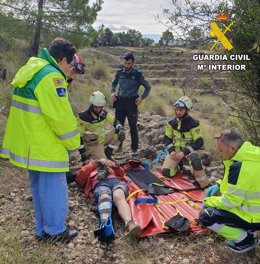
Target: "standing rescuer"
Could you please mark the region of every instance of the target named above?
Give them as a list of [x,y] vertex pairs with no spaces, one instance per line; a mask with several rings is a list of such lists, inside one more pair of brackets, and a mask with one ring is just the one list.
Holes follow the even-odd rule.
[[[252,145],[250,142],[243,140],[241,135],[235,128],[230,128],[215,136],[217,150],[223,161],[225,169],[223,180],[218,180],[217,184],[212,186],[206,190],[206,198],[203,204],[203,208],[200,213],[199,220],[201,224],[222,236],[227,240],[227,247],[231,250],[237,253],[244,253],[256,247],[258,243],[258,239],[253,231],[260,230],[260,183],[259,179],[260,167],[260,147]],[[219,190],[221,195],[215,196]]]
[[68,193],[65,172],[69,170],[69,152],[78,148],[80,143],[80,136],[77,126],[77,121],[73,113],[68,99],[67,86],[67,77],[70,73],[71,69],[71,63],[76,50],[74,46],[69,42],[61,38],[57,38],[53,40],[48,49],[44,48],[38,57],[32,57],[16,74],[11,84],[15,87],[13,94],[10,111],[8,119],[2,146],[0,150],[0,156],[9,159],[13,165],[23,168],[28,169],[30,184],[34,205],[35,214],[36,236],[37,240],[70,242],[78,233],[74,230],[69,230],[65,224],[68,213]]
[[209,181],[207,177],[203,168],[202,163],[196,151],[202,148],[204,143],[199,122],[190,116],[189,112],[192,108],[193,104],[191,100],[188,96],[183,96],[175,102],[175,110],[176,116],[168,122],[166,126],[164,142],[166,146],[168,153],[164,162],[162,166],[162,174],[167,177],[173,177],[176,173],[178,169],[178,164],[186,157],[190,162],[193,168],[193,174],[196,180],[201,187],[205,187],[209,185]]
[[[145,79],[142,73],[134,67],[134,63],[135,57],[131,52],[127,52],[124,56],[124,68],[118,70],[112,82],[111,94],[112,100],[115,104],[115,113],[116,117],[123,126],[127,117],[130,128],[131,136],[131,147],[133,156],[138,156],[138,132],[137,127],[138,111],[138,107],[142,102],[148,95],[151,89],[150,85]],[[140,97],[138,94],[138,92],[140,85],[144,85],[144,91]],[[116,89],[117,85],[119,86],[117,92]]]

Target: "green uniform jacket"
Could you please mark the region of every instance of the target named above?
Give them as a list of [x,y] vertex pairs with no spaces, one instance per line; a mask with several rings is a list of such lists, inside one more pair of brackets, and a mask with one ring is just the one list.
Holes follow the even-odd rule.
[[249,223],[260,223],[260,147],[255,146],[248,142],[244,142],[232,159],[224,161],[225,170],[223,179],[220,183],[220,188],[221,196],[212,196],[205,199],[205,203],[207,206],[216,208],[221,210],[225,210],[235,214]]
[[181,119],[180,121],[176,116],[168,122],[166,126],[165,133],[164,143],[169,153],[173,151],[182,151],[186,155],[195,150],[201,149],[204,143],[199,122],[190,116],[188,115]]
[[49,54],[47,49],[43,49],[39,58],[33,57],[18,71],[12,83],[15,88],[12,99],[11,107],[2,146],[0,150],[0,156],[8,159],[16,166],[32,170],[48,172],[64,172],[69,170],[69,161],[68,150],[73,150],[78,148],[80,144],[80,135],[77,126],[77,121],[72,111],[68,98],[66,76],[53,58]]
[[147,80],[146,81],[143,75],[139,70],[134,67],[133,66],[130,72],[126,72],[124,68],[118,70],[112,82],[112,86],[111,91],[112,93],[116,92],[116,88],[119,83],[118,93],[118,97],[134,97],[138,96],[138,92],[140,85],[144,85],[144,91],[141,96],[142,99],[145,99],[148,95],[151,89],[151,87]]

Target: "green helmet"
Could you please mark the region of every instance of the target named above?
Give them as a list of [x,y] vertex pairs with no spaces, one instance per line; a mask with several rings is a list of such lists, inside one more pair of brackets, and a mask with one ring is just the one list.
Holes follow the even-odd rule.
[[176,107],[184,108],[185,106],[188,110],[192,109],[193,105],[192,101],[191,100],[188,96],[183,96],[177,100],[174,105]]
[[101,107],[105,106],[106,102],[106,98],[103,93],[99,92],[101,91],[95,91],[97,92],[93,92],[90,96],[89,101],[89,103],[95,106],[97,106]]

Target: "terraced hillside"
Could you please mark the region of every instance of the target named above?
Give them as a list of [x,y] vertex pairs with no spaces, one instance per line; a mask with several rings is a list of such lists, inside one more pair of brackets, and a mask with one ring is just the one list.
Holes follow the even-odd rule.
[[[206,51],[190,50],[190,49],[175,47],[151,47],[146,49],[141,48],[107,47],[100,47],[93,49],[88,49],[87,52],[88,53],[87,57],[94,58],[104,61],[108,65],[115,70],[121,67],[122,59],[123,54],[127,51],[130,51],[134,53],[136,57],[136,65],[144,74],[147,80],[151,81],[152,84],[161,83],[175,85],[186,86],[190,88],[205,88],[205,82],[207,84],[206,88],[212,88],[212,86],[221,86],[229,80],[226,72],[214,71],[215,72],[203,71],[199,71],[197,68],[197,64],[202,64],[203,62],[199,62],[193,61],[192,56],[194,54],[203,54],[207,53]],[[187,84],[187,83],[191,78],[192,82]]]

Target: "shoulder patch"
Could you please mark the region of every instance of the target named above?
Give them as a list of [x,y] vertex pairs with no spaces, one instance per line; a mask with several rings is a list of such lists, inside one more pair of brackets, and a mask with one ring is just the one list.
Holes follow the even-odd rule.
[[191,129],[199,126],[200,122],[199,124],[199,121],[190,116],[188,116],[187,121]]
[[57,95],[60,97],[66,97],[66,90],[67,89],[63,88],[59,87],[61,88],[56,88]]
[[91,123],[93,119],[91,115],[91,113],[89,109],[80,113],[79,114],[79,118],[83,121]]
[[57,87],[59,87],[64,86],[64,82],[63,79],[59,78],[53,78],[54,85]]
[[236,185],[237,183],[240,171],[241,170],[242,162],[236,162],[236,161],[230,166],[228,178],[228,183],[231,184]]
[[177,117],[175,117],[168,122],[174,129],[177,129],[178,121]]

